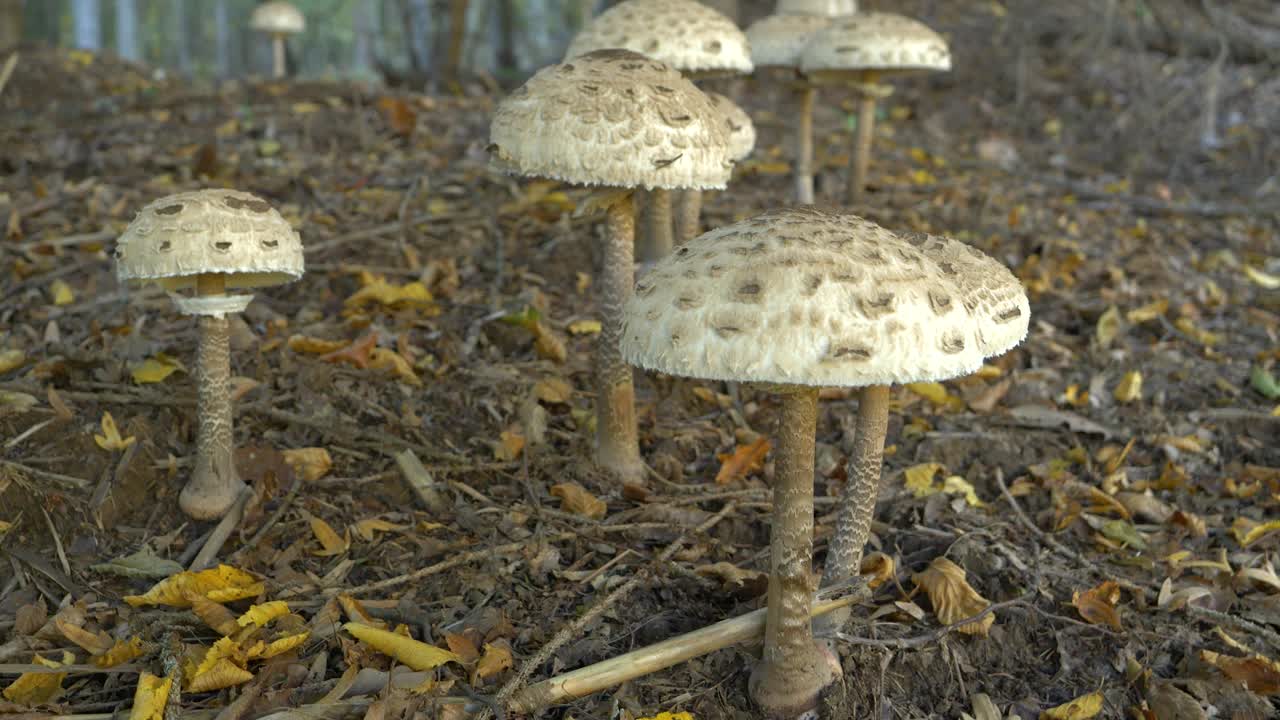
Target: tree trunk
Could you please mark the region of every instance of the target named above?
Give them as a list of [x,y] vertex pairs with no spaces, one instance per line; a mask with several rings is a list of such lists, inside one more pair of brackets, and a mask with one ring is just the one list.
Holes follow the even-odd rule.
[[139,40],[139,21],[136,0],[115,0],[115,39],[117,52],[122,58],[139,63],[142,59],[142,55]]
[[432,45],[430,41],[432,34],[432,16],[429,0],[408,0],[408,5],[401,5],[404,18],[404,29],[411,69],[417,73],[426,73],[432,65],[431,60]]
[[87,50],[96,51],[101,48],[102,40],[102,32],[99,0],[73,0],[72,8],[73,32],[73,43],[76,48]]
[[517,26],[522,20],[519,3],[514,0],[500,0],[497,19],[498,23],[498,42],[496,52],[496,75],[505,80],[511,80],[519,71],[519,61],[516,48],[517,40]]
[[186,8],[186,0],[170,0],[170,43],[172,43],[173,61],[179,73],[189,75],[192,69],[192,57],[190,48]]
[[368,3],[361,3],[354,6],[352,11],[354,15],[353,22],[355,33],[353,52],[353,69],[360,74],[367,74],[372,73],[375,67],[375,59],[378,54],[377,42],[381,35],[381,16],[378,4]]
[[214,19],[215,65],[218,77],[225,78],[232,76],[231,59],[231,30],[229,10],[227,0],[218,0],[214,9]]
[[23,0],[0,0],[0,50],[12,47],[20,43],[23,37],[23,30],[24,4]]
[[466,37],[468,0],[450,0],[448,45],[443,78],[447,86],[456,87],[459,80]]

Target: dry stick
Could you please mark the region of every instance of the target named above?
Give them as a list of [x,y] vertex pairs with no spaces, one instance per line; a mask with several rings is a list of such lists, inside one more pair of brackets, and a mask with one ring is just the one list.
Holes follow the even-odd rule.
[[[1027,516],[1009,490],[1006,484],[1001,470],[997,468],[995,478],[1003,496],[1013,509],[1020,522],[1042,542],[1053,550],[1079,563],[1099,577],[1116,581],[1120,585],[1133,592],[1141,593],[1148,598],[1158,598],[1159,592],[1156,588],[1128,581],[1114,576],[1083,555],[1063,545],[1042,530]],[[1280,650],[1280,634],[1248,620],[1209,609],[1187,604],[1186,609],[1189,614],[1211,622],[1229,624],[1263,639],[1266,643],[1275,648]]]
[[277,509],[273,513],[259,528],[252,537],[228,557],[229,562],[236,560],[250,548],[256,547],[270,529],[281,519],[291,506],[304,482],[300,479],[295,479],[295,481]]
[[[586,612],[564,627],[532,657],[524,663],[520,669],[495,695],[495,702],[504,705],[508,698],[512,697],[536,670],[545,664],[558,649],[575,638],[593,621],[624,597],[632,593],[647,577],[648,573],[639,572],[595,604]],[[692,531],[684,533],[665,548],[650,564],[650,568],[665,565],[691,535],[704,533],[736,510],[735,504],[729,503],[717,513]],[[491,711],[486,709],[477,720],[487,720],[491,715]]]
[[[584,696],[664,669],[693,658],[761,637],[764,633],[767,608],[763,608],[619,656],[542,681],[515,694],[506,704],[512,712],[531,713],[549,705]],[[867,594],[865,583],[860,581],[850,594],[816,603],[811,609],[811,617],[816,618],[855,602]]]
[[[344,593],[354,595],[383,590],[434,575],[451,569],[457,566],[484,559],[500,554],[516,551],[528,546],[530,541],[525,540],[465,553],[416,571],[379,581],[343,590],[333,589],[325,591],[329,594]],[[557,542],[578,537],[578,533],[561,533],[546,538],[546,542]]]
[[202,570],[212,565],[217,555],[234,530],[239,526],[243,519],[249,506],[251,499],[255,497],[255,493],[251,487],[242,488],[230,509],[221,519],[189,566],[189,570],[194,571]]
[[895,649],[912,649],[933,643],[960,627],[980,620],[988,615],[997,611],[1011,606],[1025,604],[1028,599],[1038,591],[1033,589],[1013,599],[992,604],[972,616],[954,622],[929,633],[912,637],[891,639],[866,638],[839,634],[840,640],[856,645],[887,647]]
[[88,480],[43,470],[16,462],[0,458],[0,465],[12,468],[17,471],[34,477],[53,481],[74,487],[78,489],[87,489],[92,483]]
[[13,52],[0,72],[0,94],[2,94],[16,67],[20,56],[20,52]]

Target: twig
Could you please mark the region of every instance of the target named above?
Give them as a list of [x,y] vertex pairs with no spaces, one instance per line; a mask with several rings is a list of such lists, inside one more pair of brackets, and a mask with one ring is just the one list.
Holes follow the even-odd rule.
[[[353,596],[387,589],[435,575],[461,565],[492,557],[496,555],[516,551],[528,546],[529,541],[520,541],[460,554],[441,562],[415,571],[372,583],[340,590],[335,589],[326,591],[331,594],[342,592]],[[550,542],[557,542],[577,537],[576,533],[562,533],[546,538]]]
[[2,95],[5,88],[16,68],[21,53],[15,51],[9,57],[0,73],[0,95]]
[[38,469],[11,460],[0,459],[0,464],[34,477],[54,481],[80,489],[84,489],[92,485],[90,481],[75,477]]
[[[650,674],[702,655],[761,637],[765,627],[767,608],[760,609],[582,668],[542,681],[515,694],[505,703],[512,712],[531,713],[553,704],[584,696],[630,680]],[[815,618],[858,601],[869,593],[864,579],[858,578],[851,584],[824,588],[821,595],[828,599],[818,599],[812,607],[810,616]],[[841,594],[832,597],[826,594],[837,589]]]
[[204,570],[212,565],[222,547],[242,521],[251,501],[256,495],[252,488],[247,486],[241,490],[234,503],[216,526],[188,568],[192,571]]
[[837,633],[839,640],[855,645],[886,647],[894,649],[911,649],[935,643],[946,635],[964,625],[977,621],[998,610],[1012,606],[1026,604],[1026,600],[1038,591],[1033,589],[1013,599],[992,604],[975,614],[939,628],[932,632],[912,637],[888,639],[866,638]]
[[[623,598],[632,593],[648,577],[648,572],[639,572],[599,601],[588,610],[564,627],[533,656],[525,662],[517,673],[496,693],[495,698],[499,703],[504,703],[516,693],[536,670],[544,665],[559,648],[580,635],[589,624]],[[717,513],[692,531],[684,533],[670,544],[649,564],[648,569],[659,567],[667,563],[691,535],[704,533],[734,512],[737,506],[730,502]],[[482,711],[477,720],[486,720],[491,715],[490,711]]]
[[257,546],[271,528],[281,519],[291,506],[303,483],[302,479],[296,479],[279,506],[268,519],[264,522],[250,539],[229,556],[229,560],[237,560],[246,550]]

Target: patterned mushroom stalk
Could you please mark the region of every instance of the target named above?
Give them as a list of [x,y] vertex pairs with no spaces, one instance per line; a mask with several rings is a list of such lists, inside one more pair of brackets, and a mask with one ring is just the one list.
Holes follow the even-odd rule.
[[305,16],[294,6],[286,2],[272,1],[256,6],[250,18],[250,29],[269,35],[272,41],[273,59],[273,77],[279,79],[286,75],[285,39],[286,35],[302,33],[305,29]]
[[218,189],[182,193],[162,198],[144,207],[118,240],[115,254],[119,280],[134,284],[156,283],[168,290],[180,313],[198,316],[200,332],[197,353],[197,449],[192,475],[179,497],[180,508],[195,519],[217,519],[228,511],[245,485],[235,470],[233,456],[233,420],[230,396],[230,356],[227,314],[244,310],[254,296],[247,294],[227,295],[228,290],[280,285],[300,278],[304,265],[300,236],[268,203],[249,193]]
[[827,386],[863,387],[862,435],[867,457],[852,459],[851,483],[840,507],[836,546],[829,555],[825,580],[850,578],[867,535],[878,482],[889,383],[954,377],[977,370],[985,357],[1015,346],[1025,335],[1030,311],[1022,286],[1005,267],[962,242],[920,234],[900,236],[855,215],[806,207],[776,210],[705,234],[678,249],[641,281],[623,316],[622,356],[637,366],[689,377],[758,383],[781,394],[771,547],[771,570],[764,656],[750,678],[751,695],[771,717],[793,717],[814,707],[840,665],[834,652],[818,645],[808,619],[814,585],[811,572],[813,515],[814,450],[819,388]]
[[807,12],[784,15],[781,6],[778,14],[766,17],[752,24],[746,31],[752,54],[753,61],[757,68],[783,70],[793,75],[796,109],[794,168],[796,202],[811,205],[814,201],[812,120],[817,88],[799,73],[800,60],[808,39],[831,24],[831,18],[815,11],[825,9],[825,3],[799,3]]
[[946,42],[940,35],[916,20],[892,13],[866,12],[838,19],[812,37],[801,57],[801,71],[817,82],[837,82],[850,84],[859,94],[859,116],[852,140],[845,202],[850,205],[861,201],[866,186],[877,103],[892,94],[892,87],[880,84],[884,76],[923,71],[948,71],[951,67],[951,55]]
[[547,178],[607,189],[596,200],[607,212],[605,251],[597,282],[602,328],[596,351],[597,409],[597,464],[626,482],[644,485],[647,471],[640,457],[635,415],[632,371],[621,359],[618,348],[622,307],[633,292],[634,216],[631,191],[638,187],[724,189],[732,167],[724,124],[708,97],[669,66],[627,50],[599,50],[541,70],[497,106],[490,130],[490,157],[497,169],[516,175]]
[[[567,61],[589,52],[607,49],[626,49],[661,62],[693,79],[750,73],[753,69],[746,36],[728,16],[695,0],[624,0],[592,19],[572,41],[565,55]],[[643,262],[652,262],[668,254],[673,247],[672,190],[698,190],[690,187],[674,188],[651,186],[642,212],[638,254]]]
[[[730,157],[735,163],[739,163],[748,157],[754,149],[756,138],[756,131],[750,116],[739,106],[724,95],[708,92],[708,96],[723,118],[728,135]],[[701,234],[702,190],[682,190],[678,195],[675,219],[675,235],[677,244],[683,244]]]

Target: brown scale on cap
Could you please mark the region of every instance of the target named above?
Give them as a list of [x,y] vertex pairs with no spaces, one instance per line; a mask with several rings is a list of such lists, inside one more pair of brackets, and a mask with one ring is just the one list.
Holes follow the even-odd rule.
[[731,19],[718,11],[693,0],[625,0],[591,20],[572,42],[565,55],[567,60],[601,49],[622,48],[662,62],[683,73],[750,73],[753,69],[746,36]]
[[1022,285],[1004,266],[968,245],[948,238],[916,234],[900,236],[852,214],[809,207],[780,209],[703,235],[658,265],[639,283],[636,296],[627,307],[622,340],[624,356],[632,363],[671,374],[718,379],[833,386],[856,386],[948,378],[974,371],[987,356],[1009,349],[1025,336],[1030,313]]

